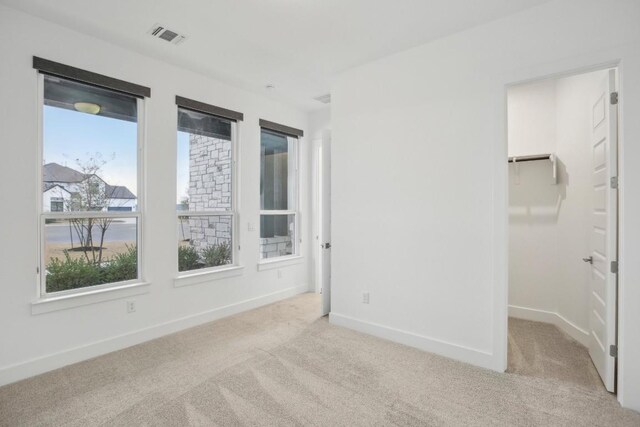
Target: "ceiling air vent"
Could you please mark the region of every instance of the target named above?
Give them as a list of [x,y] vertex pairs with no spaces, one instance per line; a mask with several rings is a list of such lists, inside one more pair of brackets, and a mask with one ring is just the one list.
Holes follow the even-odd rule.
[[175,31],[169,29],[164,26],[159,24],[155,24],[148,33],[152,36],[166,41],[172,43],[176,45],[182,42],[186,39],[186,36],[182,35]]
[[331,101],[331,96],[330,94],[326,94],[313,98],[316,100],[320,102],[325,104],[329,104]]

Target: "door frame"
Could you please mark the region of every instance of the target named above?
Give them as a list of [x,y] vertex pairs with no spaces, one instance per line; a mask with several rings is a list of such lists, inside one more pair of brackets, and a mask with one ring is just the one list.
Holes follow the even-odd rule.
[[[503,267],[501,272],[503,280],[503,289],[501,309],[503,316],[496,326],[502,338],[501,342],[497,344],[496,348],[502,348],[502,371],[506,371],[508,360],[508,306],[509,282],[508,278],[509,268],[509,188],[508,157],[508,90],[520,85],[555,79],[565,78],[597,71],[616,69],[617,79],[617,91],[622,99],[623,66],[619,59],[607,61],[593,61],[593,65],[584,65],[576,67],[566,67],[556,71],[540,72],[534,72],[523,78],[508,78],[503,86],[503,142],[501,152],[504,199],[502,223]],[[621,230],[624,230],[623,216],[620,208],[624,199],[624,181],[624,169],[621,161],[624,143],[622,128],[623,120],[623,111],[622,104],[619,101],[617,115],[617,136],[616,143],[618,187],[617,202],[618,207],[616,211],[617,218],[616,245],[618,266],[623,264],[623,253],[621,249]],[[623,276],[619,270],[617,275],[616,310],[616,342],[619,350],[620,344],[623,340],[621,333],[620,296],[623,292]],[[617,393],[622,376],[619,351],[615,363],[615,393]]]
[[322,138],[317,138],[312,141],[312,210],[313,214],[312,235],[311,240],[314,248],[312,252],[314,257],[313,268],[314,292],[320,294],[322,285],[321,280],[321,270],[322,266],[320,265],[321,257],[321,240],[322,202],[321,185],[320,181],[321,175],[320,171],[322,150]]
[[[330,249],[323,249],[321,245],[330,241],[331,229],[325,230],[325,222],[330,220],[331,200],[325,201],[326,192],[324,186],[328,184],[330,189],[331,176],[330,161],[331,130],[324,130],[321,137],[313,140],[312,149],[312,170],[313,178],[312,187],[313,221],[313,236],[311,240],[315,246],[313,252],[314,259],[312,276],[315,283],[314,289],[315,293],[323,294],[321,310],[323,314],[328,314],[326,308],[330,306],[330,295],[331,289],[330,276],[330,260],[328,268],[328,279],[324,281],[325,257],[331,257]],[[325,202],[329,203],[328,208],[329,212],[325,212],[327,208]],[[328,289],[322,289],[325,282]]]

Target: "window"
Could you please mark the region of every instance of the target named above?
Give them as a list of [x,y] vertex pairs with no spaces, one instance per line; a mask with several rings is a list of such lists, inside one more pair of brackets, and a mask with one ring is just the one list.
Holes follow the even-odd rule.
[[53,212],[63,212],[64,210],[64,199],[61,197],[52,197],[50,201],[50,211]]
[[63,292],[76,292],[89,287],[109,287],[138,281],[141,277],[140,264],[140,241],[141,217],[138,198],[141,180],[138,155],[140,143],[139,122],[142,100],[131,94],[44,73],[41,69],[43,103],[42,118],[42,149],[41,256],[41,295]]
[[261,131],[261,150],[260,165],[261,169],[260,192],[260,259],[268,259],[298,255],[298,225],[299,221],[298,204],[298,184],[297,151],[298,139],[263,127]]
[[177,97],[178,106],[177,189],[176,200],[178,243],[178,273],[214,271],[230,265],[238,265],[237,243],[237,201],[235,183],[235,143],[236,121],[184,107],[184,105],[191,107],[195,104],[207,110],[229,111]]

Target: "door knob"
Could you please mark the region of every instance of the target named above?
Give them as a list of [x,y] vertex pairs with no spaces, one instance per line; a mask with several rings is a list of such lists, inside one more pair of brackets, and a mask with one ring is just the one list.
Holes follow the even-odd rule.
[[591,256],[587,258],[582,258],[583,261],[587,263],[593,264],[593,256]]
[[331,247],[331,243],[328,242],[323,244],[320,246],[324,249],[330,249]]

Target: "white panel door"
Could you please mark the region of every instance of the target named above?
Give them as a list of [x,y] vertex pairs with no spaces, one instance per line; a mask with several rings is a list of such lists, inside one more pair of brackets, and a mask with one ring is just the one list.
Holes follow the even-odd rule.
[[617,262],[617,189],[612,188],[611,177],[617,177],[617,106],[611,102],[611,95],[615,90],[615,70],[610,70],[602,82],[592,104],[592,163],[593,201],[591,217],[591,257],[584,260],[591,262],[590,334],[589,352],[595,366],[607,390],[613,392],[615,388],[615,367],[616,359],[611,347],[616,345],[616,321],[617,275],[611,263]]
[[320,197],[320,240],[321,244],[320,255],[321,284],[322,302],[322,314],[325,315],[329,314],[331,310],[331,137],[328,131],[323,134],[322,146],[320,153],[319,177],[320,185],[319,193]]

